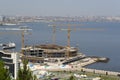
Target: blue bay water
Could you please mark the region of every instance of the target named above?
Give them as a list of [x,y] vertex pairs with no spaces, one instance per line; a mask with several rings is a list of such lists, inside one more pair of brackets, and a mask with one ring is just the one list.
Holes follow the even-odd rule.
[[[90,28],[103,29],[102,31],[96,30],[91,31],[87,31],[79,30],[71,31],[71,46],[79,47],[79,51],[89,56],[95,56],[106,57],[110,58],[110,61],[107,63],[96,63],[92,65],[88,66],[87,67],[99,69],[115,71],[120,71],[120,61],[119,63],[120,57],[120,23],[118,22],[69,22],[72,24],[83,24],[80,26],[71,26],[71,28]],[[25,34],[25,44],[35,45],[38,44],[52,43],[52,35],[53,35],[52,31],[52,27],[48,26],[49,24],[50,23],[38,22],[35,22],[31,23],[23,23],[23,25],[29,26],[27,27],[34,29],[31,31],[29,31],[33,34],[29,35]],[[12,32],[12,31],[2,31],[0,32],[5,32],[0,34],[0,43],[7,43],[11,41],[11,42],[15,42],[17,46],[16,51],[19,51],[21,46],[21,35],[19,34],[14,34],[19,32],[17,31],[13,33]],[[56,44],[63,45],[67,45],[67,31],[62,31],[59,29],[64,28],[68,28],[65,26],[57,26],[56,35]],[[0,26],[1,27],[20,27],[18,26]],[[65,23],[67,22],[58,22],[61,24]]]

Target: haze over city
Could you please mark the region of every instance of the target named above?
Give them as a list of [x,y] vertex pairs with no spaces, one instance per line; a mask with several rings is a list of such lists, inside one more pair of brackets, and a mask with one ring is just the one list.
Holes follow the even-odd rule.
[[120,57],[120,0],[0,0],[0,80],[120,80],[120,61],[119,63]]
[[120,16],[120,10],[119,6],[120,4],[120,0],[0,0],[0,15],[14,15],[27,16],[25,15],[30,16]]

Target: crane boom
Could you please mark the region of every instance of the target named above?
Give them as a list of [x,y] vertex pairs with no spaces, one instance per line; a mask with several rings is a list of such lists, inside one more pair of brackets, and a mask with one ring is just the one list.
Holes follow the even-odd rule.
[[70,37],[71,33],[70,35],[71,31],[75,31],[79,30],[84,31],[102,31],[104,29],[92,28],[71,28],[71,26],[81,26],[81,24],[60,24],[56,25],[55,24],[51,25],[48,25],[53,27],[53,36],[52,40],[53,38],[53,43],[55,43],[55,39],[56,35],[55,36],[56,30],[56,26],[67,26],[69,28],[65,29],[63,28],[60,30],[67,31],[67,49],[66,54],[67,58],[69,58],[70,44]]
[[69,55],[70,43],[70,33],[72,29],[71,30],[70,26],[81,26],[81,24],[66,24],[68,25],[64,24],[51,24],[53,25],[49,25],[47,26],[52,26],[53,28],[53,35],[52,39],[54,44],[55,44],[56,32],[56,26],[68,26],[68,29],[60,29],[63,30],[67,30],[68,34],[67,35],[68,40],[67,41],[67,50],[65,58],[66,57],[70,56]]
[[[71,26],[73,25],[68,24],[68,28],[67,29],[63,29],[63,28],[60,30],[67,31],[67,40],[68,38],[67,43],[67,53],[66,51],[67,58],[69,58],[69,54],[70,44],[70,32],[73,31],[79,30],[86,31],[97,31],[95,30],[100,31],[104,30],[103,29],[91,28],[75,28],[71,29],[70,25]],[[76,26],[78,26],[77,24]],[[75,25],[74,24],[74,26],[75,26]]]
[[[24,37],[25,33],[29,33],[27,31],[33,30],[28,28],[29,27],[23,26],[18,27],[20,28],[0,28],[0,30],[4,30],[5,32],[5,30],[12,31],[21,31],[21,47],[24,48],[24,41],[25,41],[24,39],[25,35]],[[18,33],[20,32],[15,32]]]

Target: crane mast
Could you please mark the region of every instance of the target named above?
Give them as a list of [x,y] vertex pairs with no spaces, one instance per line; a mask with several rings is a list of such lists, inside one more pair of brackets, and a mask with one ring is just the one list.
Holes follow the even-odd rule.
[[[18,34],[17,33],[21,33],[21,48],[25,48],[24,47],[25,38],[24,40],[25,36],[25,33],[29,33],[26,31],[33,30],[28,28],[29,27],[23,26],[18,27],[20,28],[0,28],[0,30],[7,31],[5,30],[10,31],[18,31],[16,32],[12,32],[14,33]],[[19,31],[20,31],[21,32],[19,32]]]
[[22,40],[21,46],[22,44],[22,48],[24,48],[24,31],[22,31],[21,36],[22,37],[21,40],[22,38],[21,42]]
[[56,42],[56,25],[53,25],[53,44],[57,43]]
[[[69,58],[69,54],[70,48],[71,47],[70,44],[70,38],[71,38],[70,36],[71,34],[70,35],[71,31],[74,31],[78,30],[81,31],[79,30],[84,31],[102,31],[104,29],[91,28],[73,28],[72,30],[70,26],[78,26],[78,25],[74,25],[68,24],[68,28],[66,29],[60,29],[66,31],[67,31],[67,50],[66,54],[67,58]],[[81,25],[79,25],[79,26],[80,26]]]
[[63,28],[60,30],[67,31],[67,45],[66,50],[67,48],[66,52],[65,57],[69,58],[70,55],[69,54],[71,46],[70,43],[71,35],[71,31],[78,31],[76,30],[81,31],[79,30],[84,31],[97,31],[95,30],[100,31],[104,29],[91,28],[71,28],[71,26],[81,26],[81,24],[57,24],[59,25],[52,24],[54,25],[49,25],[53,27],[53,35],[52,39],[54,44],[55,44],[56,32],[56,26],[67,26],[68,28],[67,29],[63,29]]

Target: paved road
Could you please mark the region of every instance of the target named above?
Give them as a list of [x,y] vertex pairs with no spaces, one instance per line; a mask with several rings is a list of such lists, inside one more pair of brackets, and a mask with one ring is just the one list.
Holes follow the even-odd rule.
[[57,68],[53,69],[46,69],[44,70],[53,71],[81,71],[90,72],[102,74],[111,75],[118,76],[118,73],[120,76],[120,72],[107,71],[103,70],[99,70],[86,68]]

